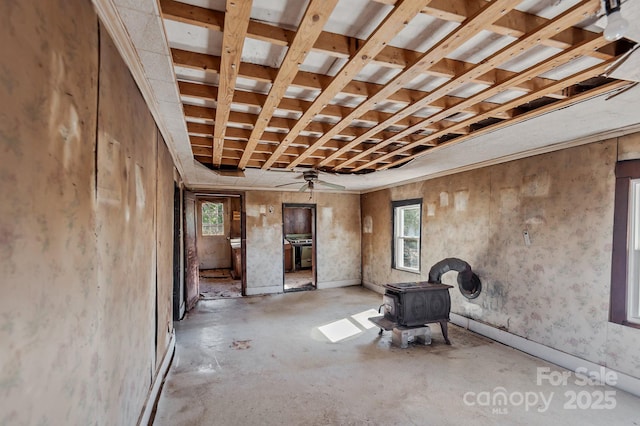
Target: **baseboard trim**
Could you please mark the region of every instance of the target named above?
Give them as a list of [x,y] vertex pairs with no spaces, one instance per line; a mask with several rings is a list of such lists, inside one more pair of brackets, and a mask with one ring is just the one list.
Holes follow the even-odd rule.
[[247,296],[251,296],[269,294],[275,294],[283,292],[283,284],[278,286],[258,287],[250,288],[252,287],[247,287],[245,291]]
[[362,285],[366,288],[370,290],[380,294],[384,294],[384,290],[385,290],[383,286],[378,285],[366,282],[363,281]]
[[317,285],[317,289],[324,289],[337,288],[351,286],[360,285],[362,284],[361,280],[357,279],[353,279],[351,280],[330,281],[326,282],[319,282]]
[[617,375],[617,381],[616,388],[640,397],[640,379],[607,367],[583,359],[539,343],[524,338],[497,328],[451,312],[450,317],[450,322],[496,341],[531,355],[575,372],[578,367],[586,368],[590,371],[599,371],[603,367],[606,372],[611,371]]
[[159,369],[158,370],[148,395],[138,422],[138,426],[148,426],[151,419],[151,416],[160,392],[161,385],[169,370],[175,349],[175,330],[173,330],[168,346]]

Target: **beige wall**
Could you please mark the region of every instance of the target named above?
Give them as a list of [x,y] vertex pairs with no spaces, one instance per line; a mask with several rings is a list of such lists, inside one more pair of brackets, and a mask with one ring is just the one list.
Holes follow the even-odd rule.
[[311,201],[308,193],[263,191],[248,191],[246,195],[246,274],[248,294],[255,294],[281,292],[283,287],[283,256],[282,203],[316,204],[317,284],[318,288],[361,284],[360,261],[361,246],[360,241],[360,223],[359,196],[352,194],[334,194],[315,192]]
[[[0,394],[0,424],[135,424],[146,400],[158,362],[164,356],[171,332],[171,270],[173,169],[171,159],[134,82],[105,31],[99,31],[97,18],[90,2],[76,0],[29,3],[5,3],[0,9],[0,39],[4,50],[0,76],[0,154],[0,286]],[[156,300],[159,320],[156,327]]]
[[[483,282],[483,292],[477,299],[469,301],[456,288],[452,290],[452,312],[484,322],[526,338],[640,378],[640,331],[608,323],[614,190],[617,143],[614,139],[485,168],[362,195],[363,240],[363,280],[367,285],[380,286],[387,283],[427,279],[429,268],[440,259],[458,257],[470,263]],[[391,201],[421,197],[424,203],[421,271],[419,275],[391,269]],[[444,282],[455,284],[456,273],[444,274]],[[525,246],[523,230],[530,232],[531,246]]]

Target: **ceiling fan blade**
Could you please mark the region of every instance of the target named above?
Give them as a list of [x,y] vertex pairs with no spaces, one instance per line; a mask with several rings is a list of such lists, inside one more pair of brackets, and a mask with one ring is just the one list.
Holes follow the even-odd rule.
[[335,189],[343,190],[347,188],[346,187],[341,185],[335,184],[320,180],[317,180],[316,182],[321,185]]
[[298,192],[302,192],[306,191],[309,187],[309,183],[308,182],[306,183],[300,188]]
[[298,185],[301,183],[297,182],[291,182],[293,183],[289,183],[277,185],[274,187],[281,187],[293,185]]

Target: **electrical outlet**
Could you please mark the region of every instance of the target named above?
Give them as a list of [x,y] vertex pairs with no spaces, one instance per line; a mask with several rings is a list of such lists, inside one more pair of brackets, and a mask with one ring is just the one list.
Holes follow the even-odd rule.
[[527,230],[524,230],[523,233],[524,241],[526,246],[530,246],[531,245],[531,241],[529,233]]

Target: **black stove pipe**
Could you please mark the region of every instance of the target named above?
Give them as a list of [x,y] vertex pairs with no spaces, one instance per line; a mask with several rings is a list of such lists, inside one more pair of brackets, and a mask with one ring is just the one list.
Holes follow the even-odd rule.
[[457,280],[459,289],[464,297],[471,299],[477,298],[481,292],[482,288],[481,282],[479,278],[472,270],[470,265],[466,262],[457,258],[448,258],[438,262],[432,266],[429,272],[429,282],[441,283],[441,276],[445,273],[454,270],[458,272]]

